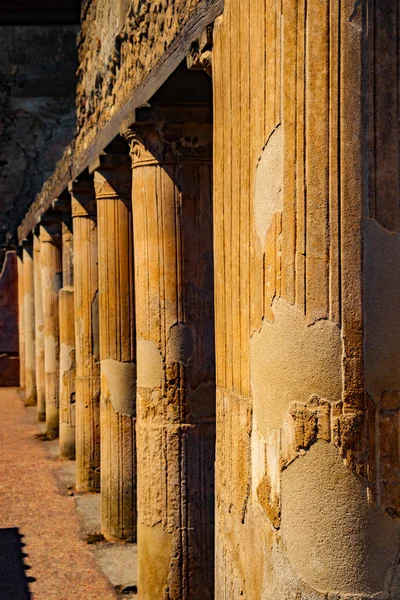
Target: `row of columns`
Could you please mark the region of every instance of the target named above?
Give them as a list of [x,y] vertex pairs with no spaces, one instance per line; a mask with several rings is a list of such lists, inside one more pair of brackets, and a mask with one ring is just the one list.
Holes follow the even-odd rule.
[[102,532],[108,540],[138,541],[139,594],[142,599],[213,598],[215,395],[212,226],[212,188],[211,127],[188,122],[166,132],[164,124],[152,123],[128,131],[130,157],[126,140],[118,138],[83,175],[69,184],[68,193],[56,200],[33,233],[33,243],[24,243],[19,279],[25,306],[20,318],[21,381],[27,402],[37,401],[39,420],[45,419],[48,438],[60,437],[60,456],[76,459],[76,487],[79,492],[101,491]]

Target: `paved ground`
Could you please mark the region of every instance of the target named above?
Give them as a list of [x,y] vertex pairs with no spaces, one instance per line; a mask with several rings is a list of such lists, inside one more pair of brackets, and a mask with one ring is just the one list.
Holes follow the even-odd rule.
[[49,456],[44,443],[35,438],[38,431],[33,412],[25,409],[16,389],[0,388],[0,600],[115,600],[115,596],[108,582],[97,568],[90,548],[80,537],[78,521],[73,498],[60,493],[52,472],[58,466]]

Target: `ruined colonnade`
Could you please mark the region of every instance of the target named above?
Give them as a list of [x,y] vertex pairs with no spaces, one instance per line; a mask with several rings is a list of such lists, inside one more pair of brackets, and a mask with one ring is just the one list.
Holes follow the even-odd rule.
[[[167,585],[172,598],[213,598],[214,524],[215,369],[214,354],[212,223],[212,130],[208,107],[200,124],[193,123],[193,111],[168,127],[154,120],[158,110],[144,112],[143,125],[131,128],[102,152],[83,175],[71,181],[66,191],[53,201],[51,210],[39,219],[40,237],[34,234],[35,252],[27,256],[26,241],[23,256],[24,281],[33,279],[34,259],[42,278],[36,282],[37,328],[42,327],[44,341],[36,346],[36,380],[44,376],[46,433],[49,438],[59,437],[61,458],[76,459],[76,485],[78,492],[101,492],[102,533],[107,540],[138,542],[139,582],[143,599],[160,597]],[[25,357],[30,343],[27,310],[24,314]],[[29,384],[29,361],[25,363],[25,390]],[[176,142],[167,141],[173,130]],[[171,114],[172,107],[159,109]]]
[[[139,94],[114,112],[99,132],[91,120],[90,138],[43,210],[27,219],[20,237],[19,277],[21,378],[27,401],[36,394],[40,419],[46,417],[48,437],[59,436],[63,456],[77,459],[77,490],[101,493],[103,535],[109,540],[138,542],[138,588],[140,600],[346,600],[395,600],[400,597],[399,514],[400,323],[397,312],[400,278],[398,42],[400,35],[399,8],[391,2],[228,0],[207,22],[210,27],[181,51],[180,60],[168,53],[159,71],[147,75]],[[119,44],[130,55],[124,35]]]

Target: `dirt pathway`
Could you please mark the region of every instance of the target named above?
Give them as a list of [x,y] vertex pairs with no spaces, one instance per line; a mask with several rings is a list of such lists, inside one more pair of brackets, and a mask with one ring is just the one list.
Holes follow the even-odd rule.
[[96,567],[90,549],[80,536],[73,498],[59,494],[53,472],[55,465],[48,457],[42,442],[35,438],[38,428],[33,415],[24,408],[16,389],[0,387],[0,600],[115,600],[115,596],[106,580]]

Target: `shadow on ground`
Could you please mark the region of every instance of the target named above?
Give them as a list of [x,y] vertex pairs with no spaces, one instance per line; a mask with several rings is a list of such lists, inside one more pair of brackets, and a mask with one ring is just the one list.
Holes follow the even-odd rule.
[[31,595],[29,588],[29,583],[36,580],[32,577],[27,577],[26,574],[30,567],[25,564],[24,559],[27,555],[23,551],[24,544],[22,542],[23,537],[19,532],[18,528],[10,528],[6,529],[0,529],[0,596],[1,600],[31,600]]

